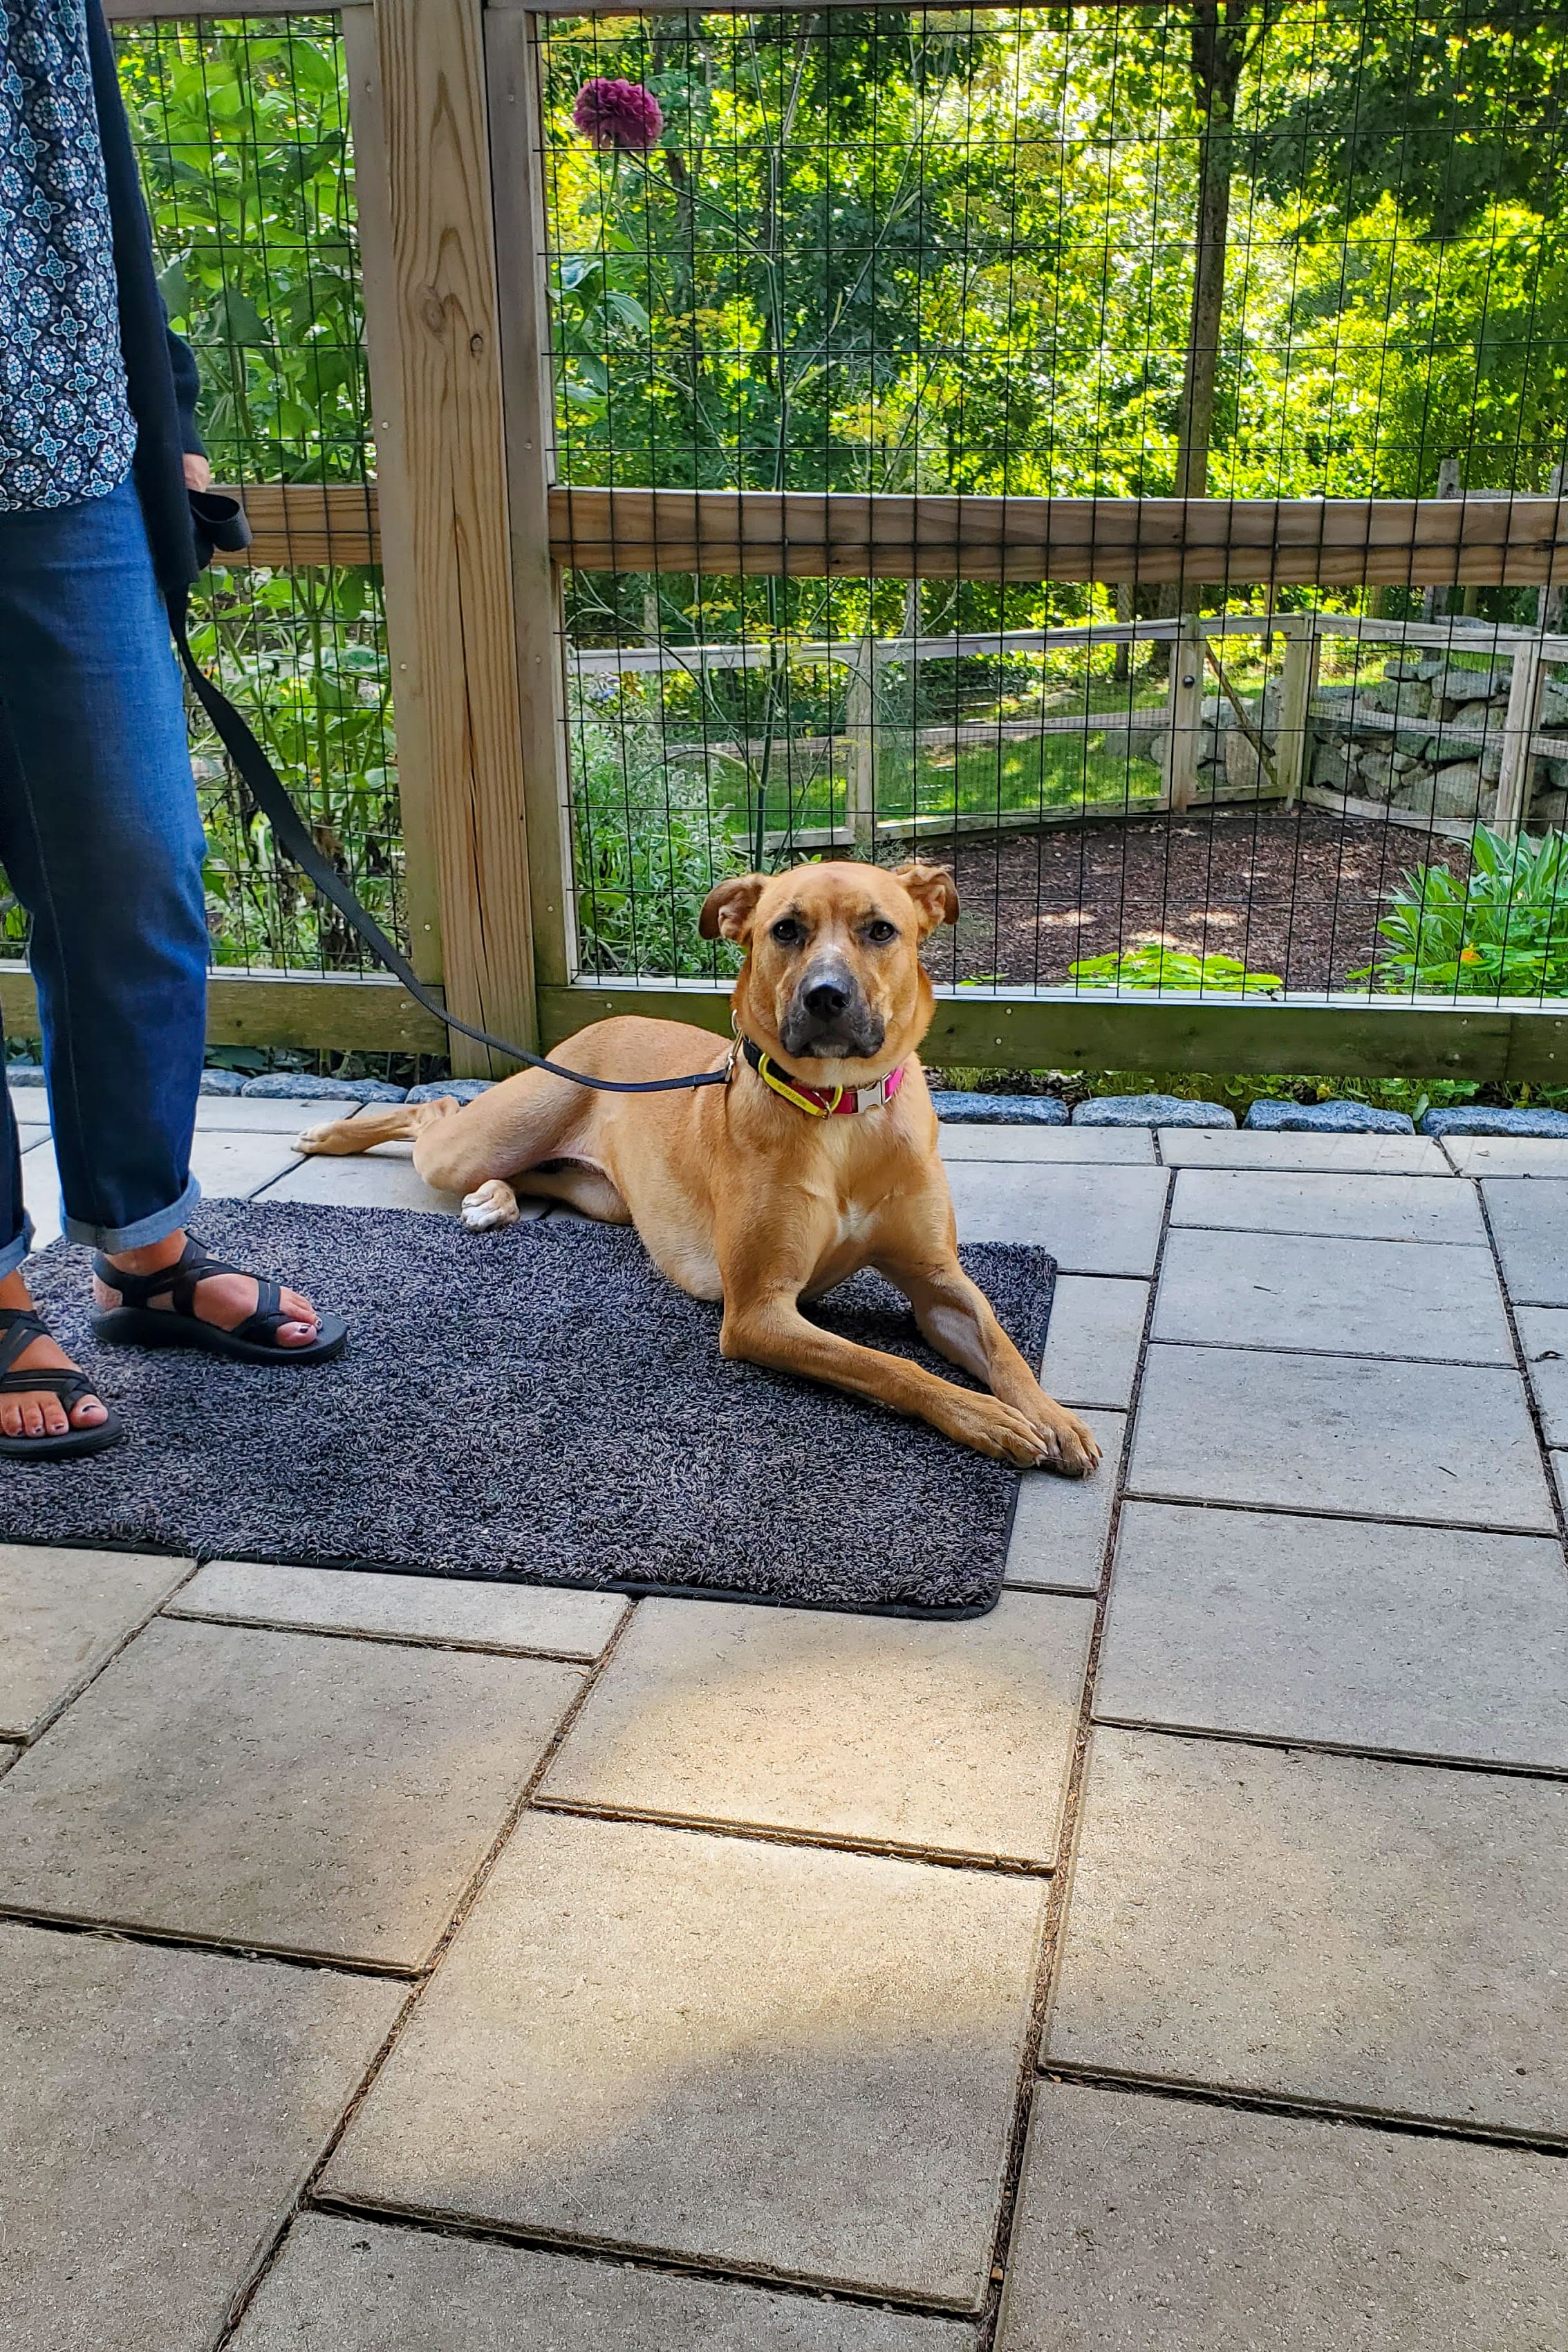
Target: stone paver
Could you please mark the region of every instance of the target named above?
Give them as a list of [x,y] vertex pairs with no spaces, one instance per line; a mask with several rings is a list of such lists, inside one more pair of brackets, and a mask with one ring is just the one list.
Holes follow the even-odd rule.
[[942,1157],[949,1162],[1001,1161],[1152,1166],[1155,1161],[1153,1138],[1148,1130],[1122,1130],[1070,1126],[1058,1128],[943,1125],[940,1132]]
[[7,1743],[0,1743],[0,1778],[4,1775],[15,1762],[22,1751],[20,1748]]
[[324,2176],[329,2193],[552,2235],[643,2249],[970,2310],[984,2294],[1016,2076],[1026,2031],[1044,1890],[1038,1881],[635,1824],[531,1813],[521,1822]]
[[1149,1349],[1128,1478],[1130,1491],[1143,1496],[1223,1502],[1547,1533],[1556,1528],[1521,1380],[1509,1370],[1209,1348],[1153,1346]]
[[1046,2063],[1259,2093],[1536,2136],[1568,2137],[1568,1783],[1102,1728],[1094,1733]]
[[1153,1339],[1226,1346],[1512,1365],[1515,1350],[1490,1251],[1436,1244],[1343,1240],[1289,1234],[1173,1227],[1168,1235],[1152,1326]]
[[1568,1140],[1511,1137],[1450,1137],[1445,1138],[1441,1148],[1458,1172],[1470,1177],[1497,1176],[1568,1179]]
[[308,2212],[291,2227],[282,2255],[258,2294],[235,2338],[234,2352],[453,2352],[456,2343],[466,2352],[973,2352],[974,2331],[967,2325],[725,2282]]
[[1534,2152],[1470,2145],[1072,2084],[1042,2084],[1037,2096],[996,2352],[1557,2352],[1563,2339],[1563,2246],[1568,2240],[1568,2167]]
[[347,1633],[520,1654],[542,1652],[587,1659],[598,1656],[626,1613],[626,1601],[619,1595],[490,1581],[226,1561],[207,1564],[180,1593],[169,1614]]
[[1462,1244],[1486,1248],[1487,1236],[1475,1191],[1467,1184],[1413,1176],[1187,1170],[1177,1175],[1171,1216],[1173,1225],[1385,1241]]
[[1121,1518],[1110,1609],[1096,1686],[1096,1715],[1102,1719],[1568,1771],[1568,1583],[1560,1546],[1549,1539],[1130,1502]]
[[1102,1460],[1092,1478],[1072,1481],[1041,1472],[1026,1476],[1021,1481],[1007,1556],[1004,1583],[1013,1588],[1090,1592],[1098,1591],[1125,1438],[1126,1416],[1095,1410],[1084,1415],[1102,1448]]
[[[302,1159],[267,1186],[262,1196],[268,1201],[297,1201],[344,1206],[409,1209],[456,1215],[460,1205],[458,1194],[435,1191],[424,1184],[408,1158],[384,1146],[365,1156]],[[523,1203],[524,1213],[542,1212],[543,1204]]]
[[953,1165],[949,1171],[960,1240],[1026,1242],[1049,1249],[1063,1272],[1147,1277],[1154,1266],[1168,1177],[1154,1168],[1041,1166],[972,1163]]
[[207,2352],[398,2014],[405,1988],[384,1980],[16,1926],[0,1926],[0,2340],[17,2352]]
[[1161,1156],[1167,1167],[1258,1171],[1287,1171],[1444,1176],[1449,1172],[1440,1147],[1431,1139],[1408,1135],[1375,1134],[1338,1135],[1308,1132],[1202,1131],[1163,1129],[1160,1133]]
[[302,1128],[333,1118],[352,1118],[363,1108],[357,1099],[299,1098],[226,1096],[199,1097],[195,1121],[197,1133],[209,1132],[274,1134],[291,1139]]
[[0,1785],[0,1904],[34,1915],[100,1920],[229,1943],[416,1967],[425,1963],[582,1680],[564,1664],[158,1620],[110,1666]]
[[1095,1611],[1089,1601],[1007,1592],[987,1616],[965,1622],[930,1622],[658,1598],[643,1603],[547,1772],[539,1792],[543,1801],[693,1822],[737,1823],[851,1841],[1045,1864],[1054,1862]]
[[1568,1306],[1568,1217],[1563,1211],[1564,1197],[1552,1183],[1528,1178],[1488,1178],[1482,1187],[1509,1293],[1515,1303]]
[[1521,1348],[1549,1446],[1568,1446],[1568,1309],[1522,1307],[1515,1309]]
[[290,1149],[288,1136],[263,1132],[237,1133],[202,1129],[193,1139],[190,1167],[206,1197],[248,1196],[300,1164],[299,1157]]
[[1055,1286],[1041,1377],[1047,1392],[1070,1404],[1125,1408],[1131,1400],[1148,1307],[1149,1289],[1146,1282],[1061,1275]]
[[47,1134],[22,1153],[23,1201],[33,1225],[33,1247],[40,1251],[60,1237],[62,1228],[58,1175],[52,1141]]
[[63,1549],[43,1546],[0,1545],[0,1732],[27,1738],[52,1710],[83,1686],[107,1657],[190,1574],[190,1561],[160,1557]]

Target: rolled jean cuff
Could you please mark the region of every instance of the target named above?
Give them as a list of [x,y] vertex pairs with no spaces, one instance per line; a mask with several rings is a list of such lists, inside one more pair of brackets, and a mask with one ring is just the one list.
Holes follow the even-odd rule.
[[34,1234],[34,1225],[30,1215],[25,1214],[22,1232],[0,1250],[0,1280],[21,1268],[31,1249]]
[[63,1220],[66,1237],[111,1255],[152,1244],[174,1234],[187,1222],[188,1214],[201,1197],[199,1182],[192,1176],[180,1198],[170,1207],[121,1228],[99,1226],[68,1216]]

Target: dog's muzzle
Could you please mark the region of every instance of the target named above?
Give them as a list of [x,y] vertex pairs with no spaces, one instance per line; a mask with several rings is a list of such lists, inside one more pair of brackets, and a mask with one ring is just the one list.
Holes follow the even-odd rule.
[[822,958],[812,963],[801,976],[780,1029],[781,1041],[789,1054],[817,1058],[865,1058],[878,1054],[885,1040],[885,1024],[867,1003],[857,976],[840,958]]

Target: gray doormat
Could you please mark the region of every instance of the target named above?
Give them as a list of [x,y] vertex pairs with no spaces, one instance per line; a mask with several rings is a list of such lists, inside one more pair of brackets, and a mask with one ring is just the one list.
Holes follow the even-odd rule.
[[[554,1218],[479,1236],[434,1213],[215,1202],[199,1212],[195,1230],[223,1256],[288,1278],[350,1318],[353,1337],[342,1360],[310,1370],[249,1367],[182,1350],[144,1353],[97,1348],[88,1328],[87,1253],[61,1243],[30,1262],[29,1276],[58,1337],[93,1373],[129,1426],[129,1442],[105,1454],[56,1465],[0,1462],[0,1538],[309,1564],[344,1564],[577,1585],[697,1591],[800,1606],[972,1613],[995,1602],[1018,1483],[1017,1475],[870,1402],[719,1356],[720,1310],[673,1290],[651,1266],[634,1232]],[[1042,1250],[982,1244],[963,1254],[1027,1360],[1040,1360],[1055,1266]],[[965,1380],[926,1349],[900,1295],[864,1274],[816,1310],[826,1326]]]

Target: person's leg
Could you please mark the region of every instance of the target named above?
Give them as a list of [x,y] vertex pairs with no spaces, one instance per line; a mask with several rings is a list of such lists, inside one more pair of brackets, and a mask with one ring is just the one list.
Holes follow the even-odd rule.
[[[190,766],[180,683],[135,492],[129,483],[106,498],[73,507],[0,516],[0,859],[33,919],[31,957],[38,994],[67,1233],[142,1272],[179,1255],[197,1190],[188,1167],[203,1054],[207,946],[202,882],[204,845]],[[239,1323],[256,1307],[256,1284],[239,1276],[204,1284],[200,1312],[223,1324]],[[300,1346],[316,1336],[311,1310],[300,1301],[301,1320],[279,1338]],[[42,1428],[57,1426],[46,1399]]]

